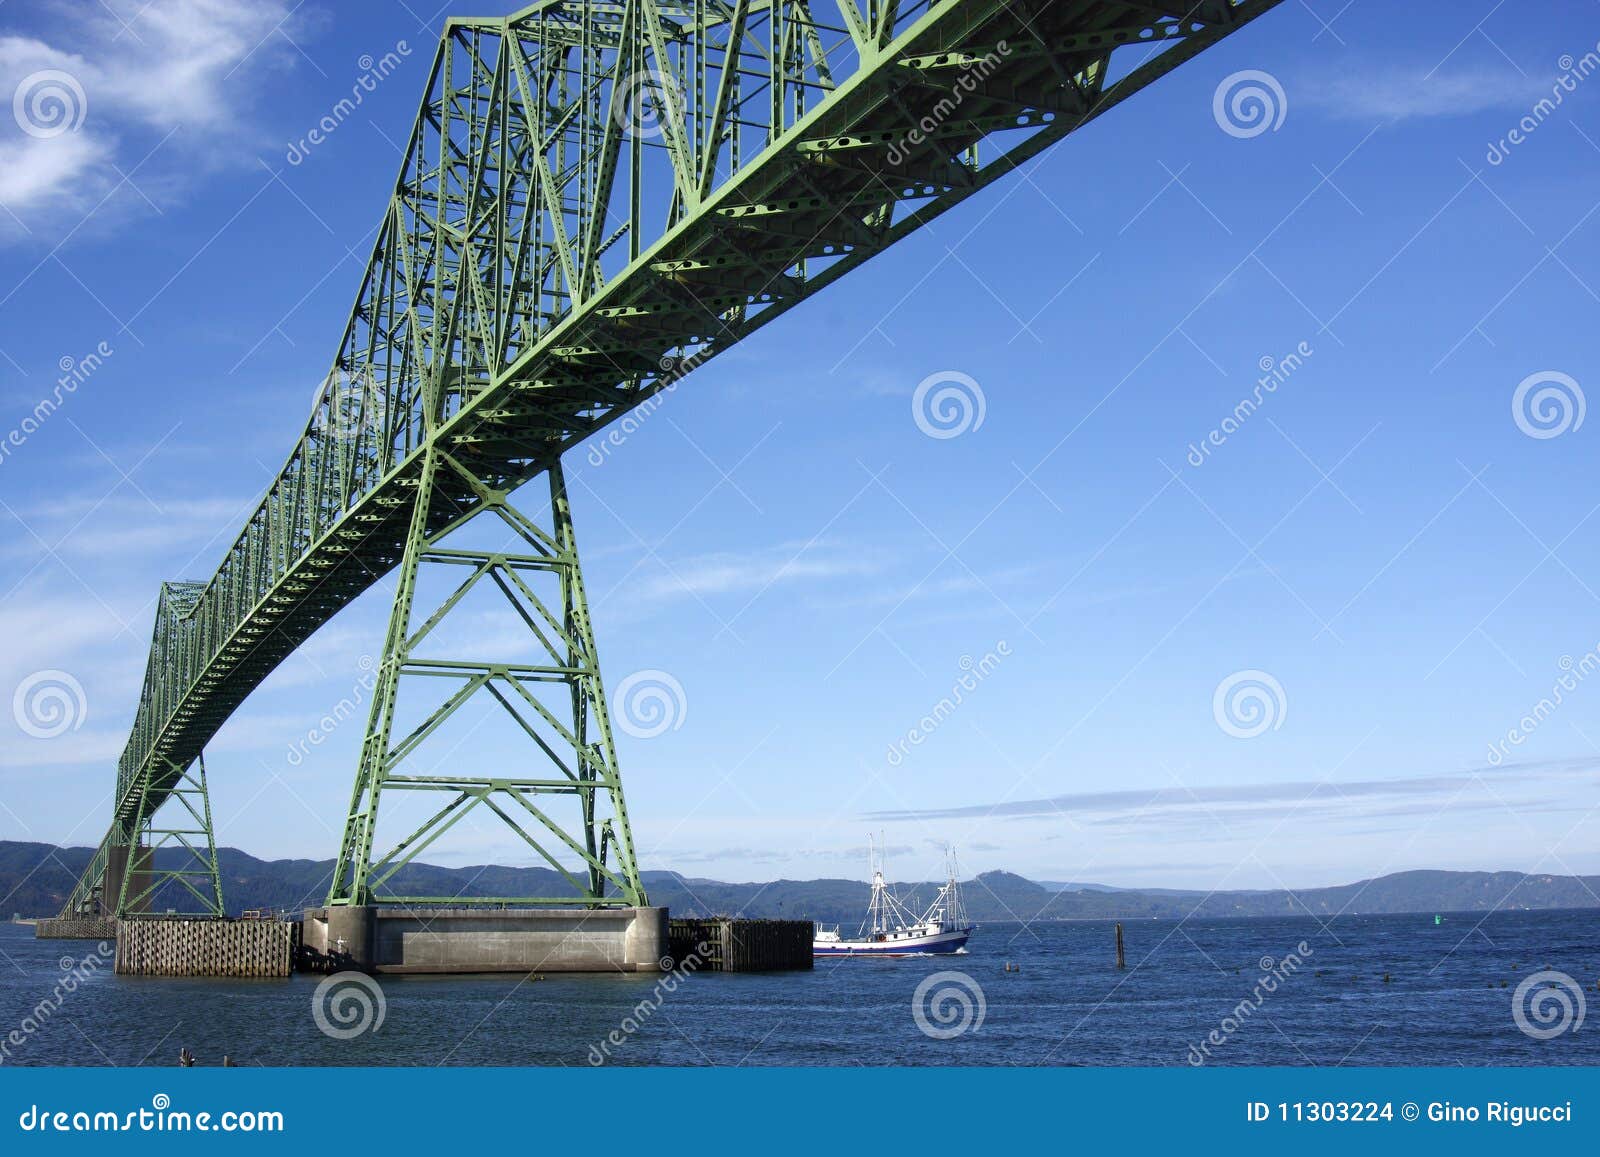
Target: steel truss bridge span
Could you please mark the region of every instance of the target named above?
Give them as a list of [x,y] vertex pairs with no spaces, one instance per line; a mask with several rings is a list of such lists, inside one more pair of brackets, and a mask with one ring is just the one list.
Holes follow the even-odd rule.
[[[505,18],[448,20],[339,351],[305,431],[211,580],[163,585],[135,724],[119,764],[112,824],[65,911],[118,910],[130,889],[107,885],[108,864],[133,868],[160,805],[185,791],[204,746],[250,692],[325,621],[398,566],[403,589],[449,529],[487,510],[519,526],[504,496],[544,473],[564,506],[559,456],[699,365],[1275,5],[1279,0],[1020,0],[546,0]],[[518,529],[564,587],[545,611],[565,660],[541,671],[572,683],[575,721],[558,727],[572,758],[547,752],[587,804],[581,834],[554,832],[590,869],[577,891],[589,903],[641,901],[569,523]],[[372,900],[362,852],[393,755],[382,705],[404,670],[412,607],[397,604],[351,812],[332,903]],[[455,780],[469,807],[509,788]],[[612,798],[618,824],[594,812],[596,794]]]

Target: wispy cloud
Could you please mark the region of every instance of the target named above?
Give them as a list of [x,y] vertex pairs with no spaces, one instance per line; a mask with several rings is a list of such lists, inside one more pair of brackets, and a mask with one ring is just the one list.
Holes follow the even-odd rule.
[[1369,123],[1468,116],[1487,111],[1523,109],[1549,91],[1549,81],[1522,76],[1509,67],[1435,72],[1423,64],[1378,66],[1312,75],[1295,87],[1290,99],[1335,117]]
[[874,822],[915,821],[978,818],[1014,819],[1067,817],[1080,824],[1136,816],[1141,824],[1257,818],[1313,808],[1368,817],[1428,814],[1472,788],[1494,788],[1494,801],[1466,800],[1460,807],[1501,807],[1499,796],[1509,791],[1521,797],[1549,786],[1552,780],[1593,780],[1600,776],[1600,758],[1568,762],[1511,766],[1450,774],[1341,782],[1289,782],[1189,787],[1177,784],[1155,788],[1067,794],[1046,798],[1004,801],[935,809],[914,809],[874,812],[862,818]]
[[29,769],[51,766],[85,766],[114,767],[128,740],[127,731],[120,729],[86,727],[82,730],[48,740],[22,739],[0,749],[0,770]]
[[49,30],[0,32],[0,94],[12,95],[15,114],[0,126],[0,240],[51,236],[75,225],[86,213],[143,208],[189,183],[197,169],[226,162],[228,139],[247,136],[252,71],[293,61],[295,21],[287,0],[235,4],[222,0],[103,0],[97,5],[63,4],[55,8]]
[[659,572],[648,576],[629,594],[656,601],[752,592],[780,584],[828,580],[875,573],[882,569],[882,560],[867,552],[835,542],[787,543],[746,551],[716,552],[667,561]]
[[47,554],[45,543],[54,552],[67,557],[104,558],[124,554],[174,554],[174,548],[218,545],[190,569],[209,572],[223,549],[220,540],[236,532],[246,501],[228,498],[176,499],[122,493],[110,496],[82,494],[63,499],[30,503],[26,521],[29,532],[16,534],[0,550],[0,557],[31,559]]
[[817,861],[866,865],[870,853],[885,858],[916,855],[921,849],[913,845],[870,845],[862,843],[854,845],[840,845],[786,849],[743,846],[712,848],[690,848],[670,853],[657,853],[657,859],[669,859],[673,863],[718,863],[741,860],[758,863],[807,862]]

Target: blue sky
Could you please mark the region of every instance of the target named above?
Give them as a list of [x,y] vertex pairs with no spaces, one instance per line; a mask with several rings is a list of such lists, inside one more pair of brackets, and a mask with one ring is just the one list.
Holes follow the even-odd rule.
[[[1600,78],[1578,75],[1600,37],[1594,5],[1340,3],[1284,5],[685,380],[623,444],[568,463],[602,659],[613,689],[634,672],[666,671],[682,690],[663,734],[619,743],[643,865],[737,880],[862,874],[866,833],[883,830],[895,876],[931,875],[948,841],[971,869],[1008,868],[1037,878],[1188,887],[1302,887],[1416,867],[1600,873],[1595,789],[1600,757],[1600,550],[1592,467],[1600,420],[1579,421],[1600,319]],[[14,0],[0,9],[0,75],[5,93],[42,70],[78,80],[87,106],[76,128],[39,137],[0,117],[0,426],[16,432],[70,364],[107,349],[58,410],[0,456],[0,688],[38,694],[37,672],[66,672],[84,691],[63,734],[40,739],[0,714],[0,837],[95,843],[138,692],[159,582],[207,576],[302,428],[337,342],[413,116],[442,16],[420,6],[180,0],[92,7]],[[265,857],[331,857],[360,742],[353,724],[298,760],[294,743],[359,682],[383,635],[386,583],[332,622],[253,696],[207,751],[220,840]],[[1241,70],[1265,71],[1281,90],[1273,129],[1226,131],[1213,112],[1219,85]],[[983,398],[981,425],[931,438],[916,420],[919,383]],[[335,132],[291,164],[292,146],[387,53],[398,62]],[[510,841],[485,826],[429,858],[451,864],[513,858]],[[1288,364],[1244,421],[1221,428],[1270,367]],[[921,722],[989,654],[949,717]],[[1229,713],[1235,686],[1266,714]],[[1534,111],[1568,77],[1559,107]]]

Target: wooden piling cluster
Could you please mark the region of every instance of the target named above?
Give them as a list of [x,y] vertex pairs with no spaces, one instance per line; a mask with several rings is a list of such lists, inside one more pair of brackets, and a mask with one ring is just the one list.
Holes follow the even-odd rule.
[[671,919],[669,923],[669,951],[675,966],[695,971],[747,972],[811,969],[813,965],[812,946],[815,926],[808,921],[752,919],[714,917],[710,918]]
[[123,975],[186,977],[289,977],[299,925],[276,921],[191,920],[151,918],[119,921],[114,972]]
[[75,939],[112,940],[116,937],[116,922],[112,920],[80,919],[76,918],[55,918],[51,919],[40,919],[35,925],[35,939]]

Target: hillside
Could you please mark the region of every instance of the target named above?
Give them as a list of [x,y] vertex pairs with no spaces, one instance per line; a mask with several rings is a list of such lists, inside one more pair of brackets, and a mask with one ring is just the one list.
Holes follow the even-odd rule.
[[[1112,889],[1104,885],[1042,884],[1005,871],[984,872],[963,886],[970,915],[978,921],[1176,917],[1192,914],[1209,917],[1245,917],[1566,908],[1600,908],[1600,877],[1533,875],[1511,872],[1422,871],[1396,873],[1350,884],[1299,891],[1186,892],[1163,889]],[[869,888],[863,880],[779,880],[766,883],[730,883],[659,871],[643,873],[650,900],[683,915],[731,913],[854,924],[865,908]],[[59,848],[46,844],[0,841],[0,914],[47,915],[57,912],[93,852],[87,848]],[[287,860],[263,861],[234,848],[218,851],[225,898],[232,913],[251,907],[293,910],[321,903],[333,861]],[[413,894],[473,896],[559,893],[566,889],[554,871],[486,865],[454,869],[416,863],[396,876],[395,891]],[[937,883],[897,884],[902,899],[932,900]]]

